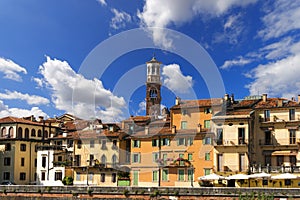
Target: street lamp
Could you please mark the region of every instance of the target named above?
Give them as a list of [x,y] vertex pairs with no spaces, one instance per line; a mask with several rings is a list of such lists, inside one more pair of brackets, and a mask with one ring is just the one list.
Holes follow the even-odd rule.
[[89,160],[87,160],[86,174],[87,176],[87,182],[86,183],[88,187],[89,185],[89,181],[88,183],[89,175]]

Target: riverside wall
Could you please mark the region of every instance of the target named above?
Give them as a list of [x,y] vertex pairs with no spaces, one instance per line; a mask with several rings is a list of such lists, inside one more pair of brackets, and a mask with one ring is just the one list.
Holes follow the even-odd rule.
[[79,199],[136,199],[134,200],[143,199],[156,199],[199,200],[216,200],[220,199],[224,200],[239,199],[270,199],[281,200],[300,199],[300,189],[296,188],[230,188],[226,187],[188,188],[172,188],[162,187],[158,188],[152,187],[107,187],[85,186],[53,186],[19,185],[14,185],[10,186],[0,186],[0,200],[19,200],[28,199],[32,200],[39,199],[51,200],[58,199],[64,200]]

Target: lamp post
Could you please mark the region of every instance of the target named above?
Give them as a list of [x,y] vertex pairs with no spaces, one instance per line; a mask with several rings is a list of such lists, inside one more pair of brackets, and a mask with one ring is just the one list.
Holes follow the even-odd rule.
[[194,172],[194,168],[192,164],[191,167],[191,187],[193,187],[193,183],[194,179],[193,181]]
[[86,183],[88,187],[89,185],[89,181],[88,183],[89,177],[89,160],[87,160],[87,165],[86,170],[87,180]]

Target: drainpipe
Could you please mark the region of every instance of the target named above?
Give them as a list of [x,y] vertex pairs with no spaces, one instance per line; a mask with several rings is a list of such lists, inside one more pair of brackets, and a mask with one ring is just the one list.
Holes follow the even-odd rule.
[[[160,188],[161,184],[161,168],[160,163],[157,165],[159,166],[158,173],[158,185]],[[159,143],[158,145],[159,149],[159,161],[161,160],[161,136],[157,137],[160,139],[158,139]]]

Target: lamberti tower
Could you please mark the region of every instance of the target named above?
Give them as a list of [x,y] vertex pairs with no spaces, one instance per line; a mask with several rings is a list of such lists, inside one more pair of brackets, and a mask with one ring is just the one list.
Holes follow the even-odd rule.
[[161,95],[161,85],[160,72],[160,68],[161,62],[157,61],[155,57],[153,57],[150,61],[146,62],[147,66],[147,72],[146,91],[146,115],[152,116],[156,117],[162,113],[160,113]]

